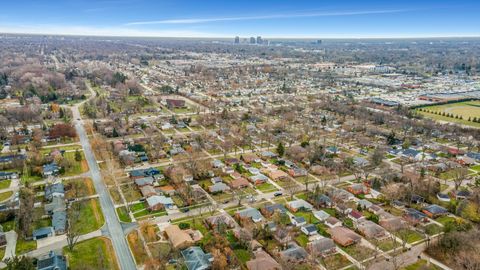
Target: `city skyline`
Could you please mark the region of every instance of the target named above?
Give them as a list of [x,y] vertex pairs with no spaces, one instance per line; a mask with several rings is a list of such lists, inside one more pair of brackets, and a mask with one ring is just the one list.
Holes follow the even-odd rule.
[[46,4],[35,1],[20,1],[4,3],[4,7],[0,14],[0,33],[80,35],[115,36],[184,37],[211,37],[216,38],[261,36],[267,38],[393,38],[440,37],[473,37],[480,36],[478,28],[480,21],[476,15],[480,9],[480,4],[473,1],[441,1],[423,1],[419,3],[412,1],[397,1],[386,3],[379,1],[363,1],[359,3],[352,1],[343,1],[339,3],[330,3],[314,1],[291,2],[287,1],[264,1],[257,3],[250,1],[227,3],[220,1],[211,1],[198,3],[194,1],[177,1],[119,0],[99,1],[84,0],[80,1],[50,1]]

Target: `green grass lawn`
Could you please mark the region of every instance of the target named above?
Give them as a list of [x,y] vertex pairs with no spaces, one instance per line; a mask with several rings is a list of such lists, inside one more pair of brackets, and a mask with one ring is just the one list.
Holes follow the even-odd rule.
[[79,269],[119,269],[110,240],[102,237],[91,239],[77,243],[72,252],[66,246],[63,251],[68,261],[69,269],[74,270]]
[[312,213],[312,212],[303,211],[299,211],[293,214],[296,216],[300,216],[304,217],[307,223],[310,223],[315,224],[319,222],[319,221]]
[[118,208],[117,207],[116,211],[120,221],[125,222],[131,222],[131,219],[126,208],[126,207],[123,206]]
[[[405,238],[409,244],[419,241],[423,239],[424,239],[423,235],[416,231],[412,230],[409,230],[405,232]],[[396,235],[401,239],[402,239],[401,235],[397,233]]]
[[309,240],[308,239],[308,238],[305,234],[301,233],[295,238],[295,239],[297,243],[301,246],[305,248],[306,247]]
[[242,265],[245,265],[247,261],[249,261],[251,258],[250,252],[244,249],[233,249],[234,253],[239,261],[240,261]]
[[457,220],[453,217],[445,216],[443,216],[438,218],[435,220],[445,226],[446,224],[451,222],[455,222]]
[[81,203],[80,212],[80,216],[79,220],[80,226],[79,226],[81,234],[85,234],[96,230],[100,228],[105,223],[104,218],[100,206],[98,199],[91,199],[78,202],[74,203]]
[[6,192],[0,193],[0,202],[2,202],[8,199],[13,195],[13,191],[8,191]]
[[[449,122],[462,124],[471,126],[476,127],[480,127],[480,123],[475,123],[467,120],[470,116],[471,118],[480,115],[480,101],[466,101],[464,102],[459,102],[440,105],[428,106],[423,108],[423,111],[416,110],[416,112],[422,115],[427,118],[430,118],[436,120]],[[464,119],[459,119],[436,114],[431,112],[450,113],[454,115],[462,116]],[[429,112],[424,111],[428,110]]]
[[140,202],[132,205],[130,205],[130,211],[132,211],[134,213],[142,210],[146,210],[147,208],[146,204],[144,202]]
[[75,158],[75,152],[65,152],[64,157],[72,162],[73,166],[70,168],[66,169],[65,174],[64,172],[63,176],[72,176],[76,175],[81,174],[88,171],[88,167],[87,163],[85,159],[85,156],[83,152],[80,152],[82,156],[82,161],[76,161]]
[[1,181],[0,182],[0,189],[5,189],[10,187],[11,181],[12,180],[3,180]]
[[338,253],[323,258],[322,263],[327,269],[341,269],[350,265],[351,265],[351,262],[344,256]]
[[275,186],[270,183],[266,182],[256,186],[257,189],[265,193],[276,191],[278,190]]
[[347,247],[342,247],[340,248],[357,260],[363,260],[372,256],[375,254],[375,251],[369,248],[358,244],[354,244]]
[[37,247],[36,241],[30,240],[32,241],[28,241],[24,240],[20,237],[18,237],[16,247],[16,255],[19,255],[36,249]]
[[475,165],[469,168],[477,172],[480,172],[480,165]]
[[[395,244],[392,239],[386,239],[381,241],[380,241],[376,243],[372,243],[376,245],[377,245],[380,250],[384,251],[388,251],[393,249],[395,245]],[[397,247],[401,246],[401,243],[398,243],[397,241],[396,246]]]
[[441,227],[436,224],[430,224],[425,227],[426,234],[427,233],[429,235],[434,235],[439,233],[443,231],[443,228]]
[[435,266],[436,265],[430,264],[428,267],[427,265],[427,261],[422,259],[423,260],[419,260],[413,264],[409,265],[401,270],[438,270],[441,269]]

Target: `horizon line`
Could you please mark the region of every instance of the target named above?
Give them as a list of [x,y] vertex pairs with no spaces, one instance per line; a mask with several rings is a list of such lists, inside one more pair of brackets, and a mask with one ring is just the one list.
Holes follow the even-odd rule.
[[0,35],[19,35],[42,36],[42,35],[49,36],[93,37],[114,37],[137,38],[168,38],[172,39],[176,38],[181,39],[233,39],[238,36],[238,37],[247,39],[251,37],[255,37],[260,36],[265,39],[275,40],[284,39],[296,39],[315,40],[322,39],[320,40],[351,39],[429,39],[452,38],[480,38],[480,34],[474,34],[452,35],[447,34],[437,35],[409,35],[387,36],[377,36],[373,35],[369,36],[353,36],[355,35],[348,36],[344,35],[340,36],[328,36],[324,37],[318,36],[273,36],[251,35],[233,35],[225,36],[221,35],[217,36],[214,35],[210,36],[173,36],[151,35],[128,35],[106,34],[81,34],[59,33],[45,33],[23,32],[0,32]]

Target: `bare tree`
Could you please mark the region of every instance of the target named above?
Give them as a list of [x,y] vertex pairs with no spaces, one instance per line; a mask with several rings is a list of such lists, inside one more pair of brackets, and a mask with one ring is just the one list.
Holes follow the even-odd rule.
[[80,222],[79,224],[80,216],[80,203],[76,202],[78,203],[74,203],[70,204],[67,212],[66,231],[67,245],[70,251],[73,251],[73,249],[77,242],[80,236]]

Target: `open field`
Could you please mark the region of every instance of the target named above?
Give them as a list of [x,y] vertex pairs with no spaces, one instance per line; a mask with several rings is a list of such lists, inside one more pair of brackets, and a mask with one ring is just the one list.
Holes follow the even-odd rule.
[[66,247],[63,249],[64,253],[67,257],[69,264],[69,269],[119,269],[113,250],[110,240],[102,237],[79,242],[74,248],[72,252]]
[[[429,118],[436,120],[455,123],[462,124],[475,127],[480,127],[480,123],[476,123],[468,120],[469,118],[473,119],[475,117],[480,118],[480,101],[464,101],[466,102],[461,102],[423,107],[421,111],[417,109],[416,111],[424,116],[424,117]],[[449,117],[438,114],[434,114],[433,112],[444,113],[449,114],[453,114],[454,117]],[[457,115],[462,117],[464,119],[455,118]]]

